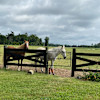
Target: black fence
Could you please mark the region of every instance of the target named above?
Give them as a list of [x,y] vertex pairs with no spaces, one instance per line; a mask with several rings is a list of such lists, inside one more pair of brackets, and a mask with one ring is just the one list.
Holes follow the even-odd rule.
[[[93,65],[97,64],[100,65],[100,62],[98,61],[96,61],[84,58],[78,56],[100,56],[100,54],[88,53],[76,53],[76,49],[73,49],[73,53],[72,62],[72,71],[71,76],[73,77],[74,76],[74,72],[77,71],[87,71],[85,72],[89,71],[96,72],[100,72],[100,70],[96,70],[84,69],[85,70],[81,69],[76,68],[78,67],[82,67],[86,66]],[[76,62],[77,59],[80,60],[88,62],[85,64],[81,64],[77,65]]]
[[[48,73],[48,68],[47,53],[47,48],[46,46],[46,50],[41,50],[27,49],[9,49],[5,47],[7,46],[4,46],[4,67],[5,69],[7,65],[11,65],[22,66],[37,67],[44,67],[45,69],[45,73]],[[40,63],[36,65],[35,63],[33,64],[24,64],[20,63],[22,64],[17,63],[13,63],[10,61],[19,60],[20,59],[25,59],[29,60],[33,62],[37,62]],[[21,54],[19,54],[24,52],[25,53],[30,53],[30,55],[26,56],[21,56]],[[44,60],[43,61],[35,59],[37,58],[35,57],[40,57],[40,56],[44,57]],[[7,55],[10,55],[10,58],[8,59],[7,60]],[[33,53],[35,54],[32,54]]]

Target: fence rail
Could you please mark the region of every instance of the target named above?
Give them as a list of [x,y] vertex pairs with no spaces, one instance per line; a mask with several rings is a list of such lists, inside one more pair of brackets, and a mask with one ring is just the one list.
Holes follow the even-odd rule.
[[[83,69],[85,70],[81,69],[77,69],[77,67],[81,67],[86,66],[93,65],[97,64],[100,65],[100,62],[98,61],[96,61],[84,58],[80,57],[77,56],[100,56],[100,54],[95,54],[97,53],[93,54],[95,53],[76,53],[76,49],[73,49],[73,53],[72,62],[72,71],[71,76],[73,77],[74,76],[74,72],[77,71],[89,71],[96,72],[100,72],[100,70],[95,70]],[[86,61],[88,63],[77,65],[76,62],[77,58],[79,60]]]
[[[21,49],[7,49],[5,45],[4,47],[4,67],[6,68],[7,65],[13,65],[22,66],[37,67],[44,67],[45,69],[45,73],[48,73],[48,65],[47,56],[47,52],[48,48],[46,46],[46,50],[42,50],[28,49],[23,49],[25,50]],[[42,65],[40,64],[37,65],[33,64],[26,64],[12,63],[8,61],[20,60],[18,59],[25,59],[36,62],[41,63],[42,63]],[[44,61],[40,61],[35,58],[36,57],[40,57],[38,56],[43,56],[44,57]],[[22,54],[22,52],[27,53],[31,53],[31,54],[32,55],[24,56],[20,55],[21,52]],[[10,57],[13,57],[8,59],[6,57],[8,55],[10,55]],[[33,53],[35,53],[35,55],[32,54]]]

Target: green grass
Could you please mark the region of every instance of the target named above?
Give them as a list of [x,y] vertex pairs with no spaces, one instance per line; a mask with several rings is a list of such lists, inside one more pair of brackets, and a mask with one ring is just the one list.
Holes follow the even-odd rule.
[[81,81],[77,79],[73,78],[63,78],[55,76],[42,74],[38,73],[33,74],[35,75],[29,75],[25,72],[21,72],[8,70],[0,70],[0,100],[91,100],[99,100],[100,98],[100,83],[98,82]]
[[[68,77],[59,77],[55,75],[56,76],[51,75],[47,75],[42,73],[36,73],[33,75],[28,75],[27,72],[21,71],[22,72],[14,71],[10,70],[0,69],[0,100],[99,100],[100,98],[100,82],[96,82],[77,80],[79,79]],[[100,49],[98,48],[76,48],[76,50],[77,52],[98,53],[100,52]],[[64,59],[59,60],[57,59],[54,64],[56,65],[57,64],[61,66],[56,66],[53,68],[60,68],[71,69],[71,67],[65,67],[60,65],[67,65],[70,63],[66,61],[68,60],[62,60]],[[3,45],[0,45],[0,64],[3,65]],[[98,62],[100,58],[98,57],[86,57],[94,60],[98,60]],[[68,52],[72,52],[72,49],[74,48],[66,48],[67,53]],[[37,46],[31,46],[28,48],[33,49],[35,49],[39,47]],[[94,70],[97,66],[99,69],[99,65],[91,66],[91,68],[94,68]],[[84,63],[83,62],[78,60],[77,63],[78,64]],[[61,55],[57,58],[61,58],[62,57]],[[83,68],[87,68],[86,66]],[[33,62],[28,62],[31,63]],[[24,62],[26,62],[25,60]]]

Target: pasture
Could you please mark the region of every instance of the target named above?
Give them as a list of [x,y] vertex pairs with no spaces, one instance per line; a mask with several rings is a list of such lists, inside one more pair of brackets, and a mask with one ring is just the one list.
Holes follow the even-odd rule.
[[[25,100],[29,99],[36,100],[89,100],[87,99],[95,100],[99,100],[100,98],[100,84],[99,82],[95,82],[79,80],[74,77],[75,78],[69,77],[62,77],[55,75],[56,76],[51,75],[47,75],[43,73],[36,73],[32,75],[27,74],[26,71],[23,71],[19,72],[15,70],[12,71],[11,69],[6,70],[4,69],[0,69],[0,100],[5,99],[9,100],[13,99],[18,100]],[[67,62],[67,60],[61,59],[57,59],[54,64],[57,65],[65,65],[63,66],[55,66],[54,68],[56,69],[71,70],[71,67],[66,66]],[[99,53],[100,51],[100,49],[98,48],[78,48],[77,47],[76,52],[84,52]],[[0,64],[2,67],[3,63],[3,45],[0,45]],[[90,66],[86,68],[99,69],[99,65],[93,65],[95,66]],[[100,60],[100,57],[91,57],[90,59]],[[66,48],[67,53],[68,52],[72,52],[72,48]],[[28,48],[33,49],[39,48],[36,46],[31,46]],[[83,63],[82,61],[77,61],[78,64]],[[25,61],[27,63],[31,63],[33,62]],[[58,58],[60,58],[62,57],[60,54]],[[89,58],[88,56],[87,58]]]

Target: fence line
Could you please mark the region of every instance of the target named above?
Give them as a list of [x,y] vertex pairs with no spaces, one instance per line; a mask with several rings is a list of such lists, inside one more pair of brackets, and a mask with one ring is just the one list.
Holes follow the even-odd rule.
[[[44,67],[45,69],[45,73],[48,73],[48,65],[47,56],[47,52],[48,48],[46,46],[46,50],[41,50],[27,49],[29,50],[25,49],[7,49],[5,45],[4,48],[4,68],[6,68],[6,65],[11,65],[24,66],[37,67]],[[8,62],[11,61],[18,60],[19,59],[26,59],[32,61],[39,62],[37,63],[42,63],[42,66],[41,64],[37,65],[33,64],[26,64],[12,63]],[[19,52],[32,53],[39,53],[39,54],[24,56],[19,55],[21,54],[17,54],[14,52]],[[35,59],[36,58],[31,58],[34,57],[39,57],[40,56],[44,56],[44,61],[40,61]],[[10,59],[6,59],[6,55],[9,54],[10,56],[11,58],[12,56],[12,59],[8,58]],[[12,50],[12,54],[11,52]]]
[[[89,71],[96,72],[100,72],[100,70],[95,70],[83,69],[85,70],[81,69],[77,69],[77,67],[81,67],[86,66],[93,65],[97,64],[100,65],[100,61],[96,61],[84,58],[80,57],[77,56],[83,56],[81,55],[88,56],[100,56],[100,54],[88,53],[76,53],[76,49],[73,49],[73,53],[72,62],[72,71],[71,76],[73,77],[74,76],[74,72],[77,71]],[[88,63],[77,65],[76,62],[77,59],[80,60],[88,62]]]

